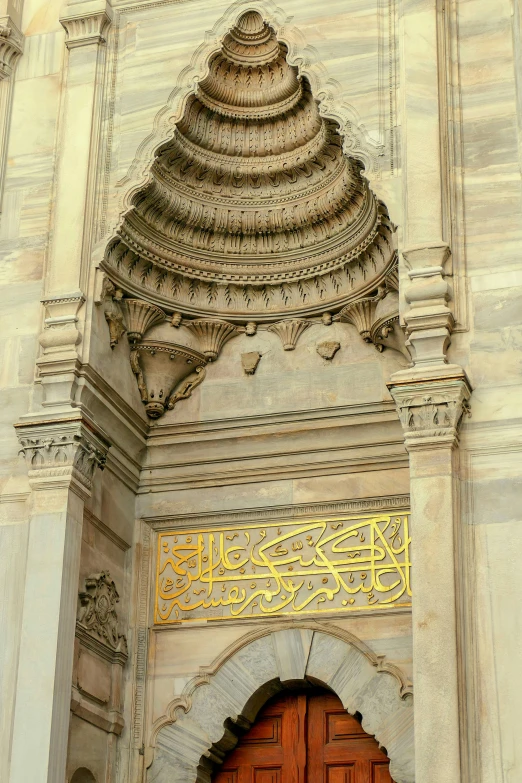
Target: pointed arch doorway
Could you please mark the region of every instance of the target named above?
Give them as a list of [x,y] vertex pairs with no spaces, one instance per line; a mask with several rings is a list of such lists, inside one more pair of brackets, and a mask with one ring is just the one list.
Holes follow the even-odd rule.
[[393,783],[389,771],[389,759],[373,737],[364,731],[359,721],[348,713],[336,695],[321,687],[283,692],[269,700],[259,713],[251,728],[241,737],[236,747],[226,756],[222,766],[215,771],[211,783]]

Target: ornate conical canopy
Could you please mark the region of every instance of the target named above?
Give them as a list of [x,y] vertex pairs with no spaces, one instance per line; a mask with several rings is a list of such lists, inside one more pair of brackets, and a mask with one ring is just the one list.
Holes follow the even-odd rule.
[[106,271],[125,291],[186,315],[223,317],[238,323],[253,320],[261,322],[331,312],[372,291],[392,269],[395,262],[391,239],[392,229],[385,206],[376,200],[361,172],[361,163],[344,155],[337,123],[321,117],[309,84],[286,59],[286,49],[259,14],[251,10],[241,16],[209,63],[209,73],[186,103],[184,115],[176,127],[173,139],[159,149],[146,187],[136,196],[115,240],[109,246],[104,263]]

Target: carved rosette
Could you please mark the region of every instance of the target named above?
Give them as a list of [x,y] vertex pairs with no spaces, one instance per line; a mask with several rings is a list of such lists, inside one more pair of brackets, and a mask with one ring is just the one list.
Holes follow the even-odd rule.
[[276,334],[280,338],[284,351],[290,351],[295,349],[299,338],[304,331],[311,325],[310,321],[302,319],[291,319],[281,321],[268,327],[268,330]]
[[125,636],[120,634],[118,630],[118,620],[116,606],[119,601],[119,596],[114,582],[107,571],[92,575],[85,579],[85,590],[79,593],[79,606],[77,622],[77,627],[100,641],[112,651],[121,653],[127,659],[127,645]]
[[156,419],[163,415],[167,409],[172,409],[179,400],[188,398],[194,389],[201,383],[205,376],[206,357],[201,353],[178,344],[161,341],[143,341],[135,346],[131,354],[131,367],[136,376],[141,398],[149,418]]
[[392,225],[386,207],[374,196],[361,172],[361,162],[343,154],[343,142],[337,123],[321,116],[309,83],[287,60],[287,49],[257,11],[246,11],[224,38],[220,50],[209,59],[208,73],[187,101],[184,115],[175,128],[173,138],[159,148],[147,185],[138,192],[117,233],[108,245],[102,268],[127,295],[145,299],[171,312],[180,312],[184,317],[222,319],[243,326],[249,321],[268,324],[290,318],[320,317],[323,312],[336,313],[348,303],[369,296],[386,281],[396,264]]
[[165,313],[158,307],[142,300],[134,299],[124,299],[122,305],[127,332],[128,339],[131,344],[135,343],[141,340],[147,331],[156,325],[165,321]]
[[209,362],[216,360],[222,348],[226,342],[239,333],[238,328],[231,324],[224,321],[209,319],[197,319],[186,324],[187,328],[199,339],[202,351]]
[[22,453],[26,460],[30,482],[35,489],[44,488],[50,484],[68,486],[72,480],[86,495],[90,493],[94,474],[97,468],[103,470],[109,446],[108,440],[79,421],[66,421],[49,424],[15,424]]
[[469,403],[471,388],[465,376],[436,380],[428,382],[415,382],[399,384],[389,384],[390,391],[395,401],[400,420],[405,434],[405,441],[408,449],[430,447],[436,442],[456,444],[458,437],[458,432],[464,415],[471,415]]

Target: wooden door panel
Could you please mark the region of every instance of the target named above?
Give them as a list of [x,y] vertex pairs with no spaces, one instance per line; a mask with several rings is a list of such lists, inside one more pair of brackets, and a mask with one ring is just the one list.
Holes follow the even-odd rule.
[[262,717],[254,723],[249,732],[243,737],[242,744],[246,746],[255,745],[262,745],[265,747],[268,745],[281,745],[282,735],[282,730],[283,714],[277,715],[267,715]]
[[393,783],[392,779],[389,772],[389,762],[373,762],[371,765],[370,783]]
[[252,783],[282,783],[282,768],[280,767],[267,768],[259,767],[253,767]]
[[[324,769],[324,783],[355,783],[355,764],[344,764],[342,765],[326,765]],[[315,783],[315,781],[311,781],[311,783]]]
[[389,761],[374,738],[364,732],[360,722],[345,711],[339,699],[328,691],[308,691],[285,693],[272,700],[262,709],[252,727],[240,740],[236,748],[228,755],[220,769],[214,774],[213,783],[393,783],[389,773]]
[[226,769],[228,770],[219,769],[215,774],[213,778],[213,783],[238,783],[238,768],[234,769]]

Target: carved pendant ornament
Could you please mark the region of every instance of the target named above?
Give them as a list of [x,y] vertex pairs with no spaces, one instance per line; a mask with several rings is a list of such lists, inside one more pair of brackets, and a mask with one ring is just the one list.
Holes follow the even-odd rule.
[[[120,299],[114,293],[104,307],[111,332],[111,346],[123,323],[136,350],[132,367],[138,379],[137,367],[145,353],[137,347],[146,330],[171,314],[174,327],[183,322],[200,340],[203,356],[213,362],[226,341],[242,331],[253,335],[258,328],[268,328],[279,336],[285,350],[293,350],[301,333],[312,323],[342,320],[353,323],[358,302],[383,299],[388,292],[397,288],[397,264],[392,225],[385,205],[376,199],[361,171],[361,162],[344,154],[338,124],[321,116],[307,80],[286,59],[287,50],[257,12],[249,11],[241,15],[209,62],[209,72],[186,102],[184,115],[174,129],[173,137],[158,150],[147,185],[136,194],[116,236],[109,243],[102,266]],[[371,317],[365,332],[381,350],[393,328],[382,323],[374,336]],[[146,378],[141,393],[149,415],[162,415],[152,405]],[[163,405],[171,390],[163,387]]]

